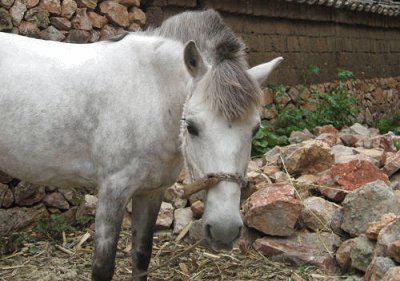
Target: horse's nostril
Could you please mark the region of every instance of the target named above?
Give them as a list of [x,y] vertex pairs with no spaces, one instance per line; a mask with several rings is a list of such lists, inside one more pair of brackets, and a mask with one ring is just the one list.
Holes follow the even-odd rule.
[[209,224],[207,224],[205,228],[206,234],[206,236],[212,239],[211,230],[211,225]]

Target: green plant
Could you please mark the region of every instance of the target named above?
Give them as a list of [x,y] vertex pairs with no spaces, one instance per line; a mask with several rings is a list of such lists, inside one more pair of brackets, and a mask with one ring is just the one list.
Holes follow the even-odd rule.
[[308,70],[304,73],[303,78],[303,84],[304,86],[308,86],[311,78],[312,76],[317,75],[320,73],[320,68],[313,64],[308,64],[306,68]]
[[303,266],[299,266],[297,270],[297,271],[299,274],[303,279],[303,280],[307,281],[311,280],[311,277],[309,273],[308,272],[310,268],[308,267]]
[[392,117],[393,118],[388,119],[384,118],[380,118],[373,123],[374,127],[378,128],[380,132],[380,133],[384,134],[389,132],[390,131],[397,135],[400,135],[400,114],[397,114]]
[[[288,141],[287,137],[289,137],[292,131],[308,129],[312,131],[315,127],[330,124],[339,129],[346,125],[350,125],[356,115],[355,105],[356,101],[349,93],[347,89],[346,83],[353,78],[353,73],[347,70],[337,69],[337,74],[339,81],[332,87],[325,92],[316,90],[312,90],[311,100],[308,101],[313,109],[308,109],[300,105],[297,101],[289,106],[283,106],[278,104],[275,106],[278,113],[278,117],[274,126],[269,126],[264,123],[253,140],[253,155],[259,155],[264,153],[270,148],[276,145],[285,145]],[[276,97],[281,97],[287,95],[285,86],[280,84],[270,84],[269,86],[275,94]],[[305,76],[305,84],[312,74],[318,74],[321,70],[313,65],[309,65],[307,73]],[[305,90],[308,85],[303,85]]]
[[95,221],[95,220],[94,216],[81,216],[77,221],[77,225],[80,227],[86,227]]
[[397,151],[400,151],[400,140],[393,140],[393,143]]
[[273,132],[266,122],[263,121],[260,126],[260,128],[257,133],[253,139],[252,144],[253,145],[252,156],[257,156],[262,155],[271,147],[273,147],[277,145],[285,145],[289,142],[288,141],[287,137],[281,135],[277,135],[277,134]]
[[70,232],[74,230],[75,229],[71,226],[65,223],[64,219],[59,215],[57,214],[53,214],[48,217],[44,217],[39,219],[36,224],[33,230],[49,237],[52,237],[56,239],[60,239],[62,234],[62,232]]

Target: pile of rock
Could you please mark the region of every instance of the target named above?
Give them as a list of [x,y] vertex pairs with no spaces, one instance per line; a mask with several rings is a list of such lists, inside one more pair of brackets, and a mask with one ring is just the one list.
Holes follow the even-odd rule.
[[78,43],[94,42],[107,39],[124,32],[125,30],[132,31],[140,30],[144,25],[146,21],[146,17],[144,13],[140,8],[140,0],[109,0],[105,1],[91,0],[0,0],[0,30],[42,39]]

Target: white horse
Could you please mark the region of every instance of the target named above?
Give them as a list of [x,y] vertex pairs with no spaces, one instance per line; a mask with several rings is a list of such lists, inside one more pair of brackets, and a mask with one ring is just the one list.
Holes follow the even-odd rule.
[[[0,32],[0,169],[14,176],[33,183],[60,186],[82,185],[99,187],[99,200],[96,214],[95,249],[92,271],[92,280],[111,280],[114,271],[116,247],[124,210],[128,202],[132,199],[132,220],[137,229],[132,253],[134,274],[146,271],[150,260],[154,227],[165,188],[173,184],[185,162],[192,178],[197,179],[212,173],[237,174],[244,178],[250,154],[252,137],[259,127],[260,119],[258,110],[259,104],[260,84],[283,58],[248,69],[244,45],[224,23],[217,12],[211,10],[200,12],[188,12],[170,18],[160,28],[141,33],[132,33],[111,41],[82,45],[43,41]],[[242,224],[239,207],[240,186],[238,182],[225,180],[208,191],[205,201],[204,226],[206,238],[213,248],[230,248],[239,235]],[[147,280],[146,275],[138,280]]]

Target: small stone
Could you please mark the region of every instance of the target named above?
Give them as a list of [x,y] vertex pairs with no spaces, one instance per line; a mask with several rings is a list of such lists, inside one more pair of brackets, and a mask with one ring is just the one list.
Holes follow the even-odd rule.
[[374,251],[375,243],[371,241],[364,236],[361,236],[354,239],[354,244],[351,250],[350,256],[351,260],[351,267],[364,272],[366,271],[368,266],[372,260]]
[[342,158],[345,157],[354,155],[355,153],[353,149],[353,148],[338,144],[339,145],[332,146],[331,151],[334,155],[335,159],[335,163],[340,163],[347,162],[349,161],[342,161]]
[[84,199],[78,208],[76,214],[76,220],[79,221],[87,217],[90,217],[95,216],[98,199],[96,196],[88,194],[87,193],[84,197]]
[[189,208],[182,208],[180,209],[176,209],[174,212],[174,226],[173,233],[175,234],[179,234],[190,222],[194,220],[192,210]]
[[382,281],[383,277],[387,271],[391,268],[395,267],[396,265],[391,259],[387,257],[378,256],[373,258],[373,259],[369,265],[364,276],[364,281]]
[[201,201],[200,200],[193,202],[191,205],[191,209],[193,213],[194,218],[196,219],[200,219],[202,216],[204,212],[204,203]]
[[194,221],[190,229],[189,230],[189,236],[191,240],[198,241],[204,239],[204,233],[202,219],[200,219]]
[[336,135],[335,135],[328,133],[323,133],[319,135],[314,139],[320,141],[321,141],[329,145],[330,146],[334,146],[336,143],[337,142]]
[[368,227],[366,233],[367,237],[372,240],[377,240],[379,233],[385,226],[394,221],[397,217],[395,214],[391,213],[386,213],[388,214],[383,214],[379,220],[368,223]]
[[57,29],[53,26],[49,26],[49,27],[44,30],[43,29],[40,33],[40,36],[42,39],[54,41],[63,41],[65,38],[64,34]]
[[6,9],[2,8],[0,8],[0,31],[10,30],[13,28],[11,15],[10,14]]
[[131,23],[127,29],[128,31],[133,32],[137,32],[142,30],[141,26],[139,24],[135,23]]
[[88,17],[86,8],[79,9],[79,7],[76,11],[76,15],[75,16],[72,20],[72,27],[75,29],[81,30],[85,30],[90,31],[92,28],[92,26],[90,18]]
[[117,2],[127,7],[136,6],[136,7],[140,7],[140,0],[118,0]]
[[278,161],[282,152],[282,150],[279,146],[275,146],[275,147],[271,149],[264,154],[264,157],[266,165],[278,165]]
[[97,28],[101,28],[108,23],[108,21],[106,17],[100,15],[95,12],[91,11],[89,11],[88,14],[88,16],[90,20],[93,27]]
[[90,33],[90,37],[89,42],[92,43],[99,41],[100,37],[100,32],[96,30],[91,30]]
[[59,188],[58,190],[68,202],[70,204],[73,206],[78,206],[83,200],[83,199],[78,193],[76,190],[76,189],[69,187],[71,188]]
[[0,208],[10,208],[14,201],[14,196],[11,190],[8,186],[1,183],[0,184]]
[[340,267],[344,272],[346,272],[350,269],[351,265],[351,259],[350,255],[354,246],[356,242],[355,238],[351,239],[349,239],[344,241],[339,247],[336,252],[335,259],[336,257],[336,261]]
[[67,31],[71,29],[71,23],[68,19],[61,17],[51,17],[50,19],[50,23],[56,28],[60,30],[62,30]]
[[61,11],[61,15],[66,18],[69,19],[72,17],[75,12],[77,8],[77,3],[73,0],[65,0],[62,2]]
[[388,256],[398,263],[400,263],[400,240],[395,240],[397,241],[391,242],[388,246],[388,250],[387,252]]
[[308,129],[304,129],[303,131],[292,131],[289,138],[289,142],[292,144],[296,143],[300,143],[304,141],[314,139],[314,135],[311,133],[310,133]]
[[381,149],[368,149],[360,147],[358,147],[353,150],[356,152],[356,153],[364,155],[371,158],[375,160],[379,163],[381,163],[383,160],[384,151]]
[[384,214],[391,212],[397,215],[400,215],[400,207],[396,199],[392,190],[382,181],[377,181],[366,184],[353,192],[347,195],[342,204],[344,215],[344,219],[341,228],[352,236],[357,236],[367,231],[368,223],[378,220]]
[[334,249],[340,244],[340,238],[334,234],[323,232],[319,234],[313,233],[301,232],[296,235],[287,239],[267,237],[257,239],[252,246],[259,252],[268,257],[281,256],[285,257],[286,261],[288,259],[299,260],[305,263],[314,265],[327,271],[334,272],[337,270],[332,254]]
[[302,217],[303,221],[308,228],[316,232],[319,231],[331,231],[330,226],[335,211],[340,207],[335,204],[327,201],[322,198],[318,197],[308,197],[303,202],[303,206]]
[[67,37],[66,42],[75,43],[88,43],[89,40],[91,35],[88,31],[82,30],[78,30],[72,29],[69,33]]
[[365,136],[350,134],[343,134],[339,137],[345,146],[353,147],[356,146],[357,143],[364,142],[362,141],[366,138]]
[[165,229],[169,229],[171,226],[174,219],[174,208],[172,205],[172,204],[166,202],[162,202],[159,213],[157,218],[156,225],[156,229],[158,230]]
[[268,235],[285,236],[290,236],[295,232],[294,227],[301,213],[302,207],[300,201],[294,197],[295,191],[291,185],[285,184],[272,184],[252,194],[243,205],[244,216],[244,220],[247,226],[252,227]]
[[18,26],[21,22],[27,9],[26,5],[20,2],[21,1],[16,1],[10,10],[10,13],[14,26]]
[[39,7],[49,12],[50,14],[55,15],[61,15],[61,5],[60,0],[41,0]]
[[115,2],[111,1],[105,1],[100,4],[100,11],[103,15],[104,13],[110,21],[122,27],[126,27],[129,26],[129,17],[128,12],[126,7]]
[[394,266],[396,267],[391,267],[384,275],[381,281],[400,281],[400,266]]
[[109,24],[106,24],[101,30],[100,36],[100,40],[107,40],[114,37],[118,34],[124,32],[123,28],[122,30],[116,28]]
[[322,134],[324,133],[328,133],[334,135],[336,138],[336,136],[338,132],[336,128],[332,125],[326,125],[318,127],[315,129],[315,133],[317,136]]
[[51,207],[57,208],[62,210],[66,210],[69,209],[70,206],[68,202],[67,202],[62,194],[58,192],[54,192],[54,193],[47,194],[43,201],[46,206]]
[[269,88],[264,88],[261,97],[261,106],[264,107],[268,105],[269,105],[273,104],[274,100],[274,95],[273,91]]

